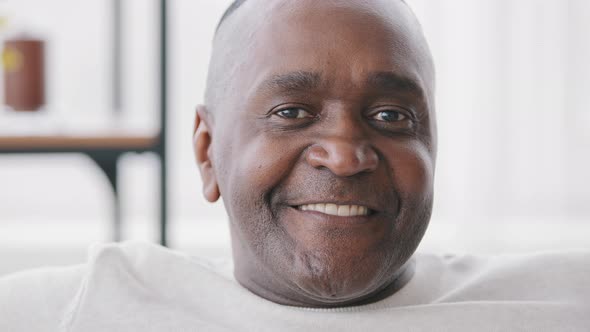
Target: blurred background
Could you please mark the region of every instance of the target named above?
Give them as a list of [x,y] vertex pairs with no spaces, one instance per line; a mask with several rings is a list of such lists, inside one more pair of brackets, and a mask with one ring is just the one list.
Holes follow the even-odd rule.
[[[495,254],[590,248],[590,26],[590,2],[586,0],[407,0],[421,21],[437,65],[437,106],[439,139],[434,212],[429,230],[419,249],[424,252]],[[136,137],[152,137],[160,131],[160,77],[159,0],[0,0],[0,37],[3,44],[0,123],[0,150],[22,138],[105,134],[113,131]],[[105,174],[87,155],[79,153],[0,153],[0,275],[36,266],[70,264],[85,261],[85,250],[90,243],[111,241],[113,234],[113,193]],[[166,146],[169,246],[198,255],[225,256],[230,254],[227,220],[222,203],[207,204],[201,194],[201,184],[192,151],[191,140],[195,105],[202,102],[213,31],[229,0],[168,0],[168,49]],[[159,241],[160,155],[154,152],[138,153],[124,153],[117,163],[122,239]],[[7,78],[20,57],[6,47],[9,40],[39,40],[43,45],[44,95],[37,111],[16,111],[10,101],[14,92],[6,86],[16,81]],[[117,21],[116,6],[121,9]]]

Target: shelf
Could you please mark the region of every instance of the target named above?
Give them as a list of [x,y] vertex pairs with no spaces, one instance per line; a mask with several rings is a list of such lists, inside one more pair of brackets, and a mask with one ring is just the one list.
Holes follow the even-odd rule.
[[5,152],[13,151],[26,152],[34,152],[48,150],[79,150],[102,149],[137,150],[143,151],[153,149],[159,142],[159,135],[142,135],[111,132],[103,135],[96,134],[90,135],[51,135],[29,136],[8,136],[0,135],[0,151]]
[[[60,119],[58,114],[47,110],[33,113],[0,112],[0,154],[26,153],[83,153],[93,160],[105,175],[113,190],[114,197],[113,220],[113,241],[122,240],[120,198],[118,192],[118,160],[125,152],[152,152],[157,154],[160,162],[159,179],[160,209],[159,213],[160,241],[162,245],[167,245],[167,180],[166,141],[167,69],[167,0],[159,0],[159,42],[160,60],[157,65],[160,76],[159,89],[159,115],[160,121],[158,130],[142,130],[136,125],[130,126],[124,115],[116,111],[116,117],[108,119],[93,119],[91,113],[79,113],[79,119],[73,119],[72,114]],[[112,0],[114,20],[114,61],[113,104],[115,111],[120,109],[120,93],[121,25],[122,15],[121,0]]]

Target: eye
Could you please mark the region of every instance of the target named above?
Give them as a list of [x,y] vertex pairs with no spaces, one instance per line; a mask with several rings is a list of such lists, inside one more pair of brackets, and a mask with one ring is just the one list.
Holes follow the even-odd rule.
[[311,113],[303,109],[299,108],[286,108],[288,109],[283,109],[274,113],[278,116],[287,119],[295,119],[312,118],[313,116]]
[[408,116],[403,113],[399,111],[391,110],[386,110],[384,111],[380,111],[371,116],[373,117],[372,118],[379,121],[388,122],[396,122],[403,121],[408,119]]

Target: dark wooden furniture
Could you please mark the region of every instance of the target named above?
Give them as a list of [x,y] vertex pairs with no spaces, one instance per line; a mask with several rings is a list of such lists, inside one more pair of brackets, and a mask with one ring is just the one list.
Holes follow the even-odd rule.
[[[104,173],[112,187],[115,200],[113,218],[113,240],[117,241],[121,240],[121,226],[120,203],[118,192],[118,178],[117,163],[121,154],[133,152],[137,153],[150,152],[157,154],[160,161],[160,214],[159,219],[160,237],[159,241],[163,245],[167,245],[167,194],[166,131],[167,119],[166,115],[167,95],[167,0],[159,0],[159,39],[160,57],[157,69],[160,75],[159,96],[160,132],[155,135],[144,135],[130,134],[122,130],[107,130],[86,135],[61,133],[57,135],[21,136],[0,135],[0,154],[36,154],[59,153],[83,153],[93,160]],[[121,48],[121,0],[113,0],[114,35],[114,79],[113,86],[115,111],[120,103],[121,90],[120,80]]]

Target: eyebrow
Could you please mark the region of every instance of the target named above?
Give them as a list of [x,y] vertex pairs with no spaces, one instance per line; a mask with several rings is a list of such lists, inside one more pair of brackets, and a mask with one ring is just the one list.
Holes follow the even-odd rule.
[[412,94],[418,97],[424,97],[424,92],[421,86],[415,80],[405,76],[403,76],[393,72],[376,72],[370,74],[368,78],[367,83],[375,88],[382,90],[388,91],[392,91]]
[[288,92],[297,91],[307,91],[315,89],[321,84],[321,76],[318,72],[298,71],[273,76],[263,83],[263,88],[272,91],[276,91],[276,90]]
[[[294,92],[302,92],[317,89],[322,83],[322,75],[318,72],[298,71],[275,75],[266,80],[262,85],[264,90],[273,91],[283,91],[287,93]],[[412,78],[393,72],[381,71],[383,72],[371,72],[367,78],[366,83],[373,88],[389,92],[405,93],[412,94],[418,97],[424,97],[424,92],[420,85]]]

